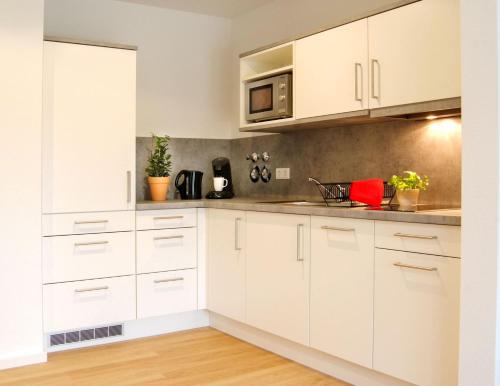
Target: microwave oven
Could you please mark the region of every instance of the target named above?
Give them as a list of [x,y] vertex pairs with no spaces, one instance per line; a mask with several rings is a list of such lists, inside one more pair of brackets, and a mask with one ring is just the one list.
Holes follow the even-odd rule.
[[254,122],[292,117],[292,73],[285,74],[246,83],[245,88],[245,92],[246,120],[250,122]]

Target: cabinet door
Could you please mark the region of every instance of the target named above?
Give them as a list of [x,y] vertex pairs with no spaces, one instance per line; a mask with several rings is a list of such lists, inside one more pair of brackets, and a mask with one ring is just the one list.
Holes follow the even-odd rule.
[[246,277],[247,287],[246,315],[247,323],[261,329],[304,345],[309,345],[309,280],[310,258],[310,217],[306,216],[282,214],[247,212],[247,273]]
[[374,258],[374,221],[364,220],[321,217],[313,217],[311,225],[311,270],[310,343],[312,347],[343,359],[371,368],[372,364],[373,330],[373,280]]
[[369,18],[369,41],[371,86],[370,95],[370,108],[383,107],[456,97],[460,96],[460,47],[459,0],[423,0],[422,1],[374,16]]
[[64,43],[44,42],[44,69],[43,154],[43,213],[58,213],[104,211],[134,209],[135,195],[135,74],[136,60],[134,51]]
[[306,118],[366,109],[368,105],[368,53],[367,20],[363,19],[346,25],[301,39],[296,42],[295,71],[296,118]]
[[376,249],[375,256],[374,346],[373,368],[379,371],[421,386],[453,386],[458,384],[459,305],[460,259],[414,253]]
[[207,241],[208,247],[208,306],[209,310],[239,321],[245,321],[245,258],[246,254],[245,241],[245,212],[228,210],[210,209],[208,213],[208,237]]

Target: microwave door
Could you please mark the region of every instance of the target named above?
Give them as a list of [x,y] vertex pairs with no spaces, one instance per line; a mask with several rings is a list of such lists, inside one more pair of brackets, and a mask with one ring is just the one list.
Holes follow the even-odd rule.
[[254,82],[247,84],[245,88],[246,92],[246,117],[248,121],[256,121],[270,119],[276,115],[279,97],[277,90],[277,79],[265,79],[265,80]]

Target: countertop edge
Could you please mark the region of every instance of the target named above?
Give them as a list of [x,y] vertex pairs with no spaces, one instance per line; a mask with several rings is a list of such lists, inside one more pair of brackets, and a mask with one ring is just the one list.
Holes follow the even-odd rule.
[[249,199],[239,201],[233,199],[229,200],[175,200],[158,202],[146,201],[136,203],[136,211],[175,209],[198,208],[208,208],[277,213],[347,218],[388,221],[457,226],[461,226],[461,215],[453,214],[446,210],[438,211],[406,212],[366,210],[365,208],[343,208],[321,207],[297,207],[288,205],[268,203],[259,203],[257,199],[253,200]]

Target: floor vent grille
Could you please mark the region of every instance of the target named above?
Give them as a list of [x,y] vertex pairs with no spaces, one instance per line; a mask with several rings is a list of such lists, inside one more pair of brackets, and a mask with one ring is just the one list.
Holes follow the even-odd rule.
[[59,333],[50,335],[49,340],[50,346],[55,346],[86,341],[105,338],[110,337],[119,336],[123,336],[123,323],[118,325],[114,325],[92,328],[88,328],[80,330],[69,331],[64,333]]

